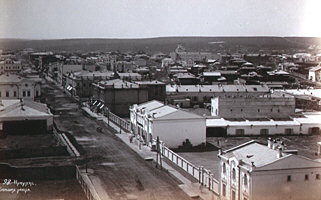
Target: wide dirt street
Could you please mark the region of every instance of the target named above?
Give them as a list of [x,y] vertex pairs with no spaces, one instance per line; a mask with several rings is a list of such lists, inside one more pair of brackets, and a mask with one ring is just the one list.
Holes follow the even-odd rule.
[[[176,185],[179,183],[165,172],[156,168],[152,162],[144,160],[119,139],[115,136],[113,131],[108,129],[106,125],[84,115],[75,102],[55,86],[48,82],[43,88],[43,94],[46,98],[46,103],[52,108],[55,115],[55,122],[60,130],[71,133],[77,141],[80,146],[81,159],[78,163],[81,169],[85,169],[87,161],[88,175],[93,183],[101,185],[97,190],[105,190],[110,198],[115,200],[124,199],[173,199],[177,200],[190,198]],[[96,132],[97,127],[101,127],[103,132]]]

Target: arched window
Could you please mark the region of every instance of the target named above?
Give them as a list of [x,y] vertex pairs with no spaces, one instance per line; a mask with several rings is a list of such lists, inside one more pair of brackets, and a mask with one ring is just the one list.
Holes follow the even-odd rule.
[[247,186],[248,184],[248,178],[246,174],[244,174],[243,180],[244,178],[243,182],[244,186]]
[[232,170],[232,179],[235,180],[236,178],[236,171],[234,167]]
[[222,168],[223,174],[227,173],[226,172],[226,164],[224,162]]

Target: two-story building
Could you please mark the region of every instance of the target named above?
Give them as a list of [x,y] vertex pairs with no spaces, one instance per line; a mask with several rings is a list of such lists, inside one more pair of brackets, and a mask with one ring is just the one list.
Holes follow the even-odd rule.
[[81,98],[87,98],[91,97],[93,93],[93,89],[92,84],[102,80],[109,80],[113,78],[114,76],[114,72],[108,71],[92,71],[94,72],[86,71],[80,71],[76,72],[72,72],[67,74],[66,77],[66,82],[65,87],[68,92]]
[[34,98],[41,96],[41,79],[39,78],[28,78],[22,77],[16,74],[7,73],[5,74],[0,75],[0,99],[29,99],[34,100]]
[[220,160],[220,192],[222,199],[231,200],[277,200],[281,199],[290,200],[315,200],[320,199],[321,193],[321,163],[302,156],[286,153],[284,151],[284,147],[283,143],[269,140],[267,146],[252,140],[248,142],[220,153],[218,156]]
[[165,142],[165,145],[171,148],[178,148],[179,146],[183,146],[183,143],[188,141],[191,145],[195,146],[207,143],[206,142],[206,123],[205,118],[196,114],[184,111],[176,108],[172,106],[165,105],[162,103],[154,100],[138,105],[136,104],[130,107],[130,118],[132,130],[134,134],[142,139],[147,145],[151,145],[153,139],[157,139],[158,136],[161,141]]
[[285,119],[294,114],[295,110],[295,97],[285,94],[269,93],[271,94],[260,95],[262,96],[240,95],[231,95],[211,98],[211,115],[226,118],[243,118],[247,119],[256,118],[269,118],[271,119],[276,118],[281,119]]
[[[93,95],[92,99],[96,101],[97,100],[101,104],[99,108],[102,109],[107,109],[117,115],[123,117],[129,117],[129,109],[130,105],[143,103],[148,101],[148,89],[142,85],[118,79],[114,79],[110,80],[101,81],[97,83],[92,83],[93,87]],[[106,108],[101,107],[102,103]]]
[[7,59],[3,60],[5,61],[0,61],[0,74],[7,73],[7,72],[10,73],[18,73],[22,70],[22,66],[21,61],[16,61],[12,59],[7,58]]

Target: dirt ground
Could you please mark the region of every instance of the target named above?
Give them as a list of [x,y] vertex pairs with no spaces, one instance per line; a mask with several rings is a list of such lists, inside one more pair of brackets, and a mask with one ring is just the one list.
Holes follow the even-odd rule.
[[[76,180],[49,181],[37,181],[33,182],[27,186],[23,186],[14,184],[6,185],[4,184],[4,180],[0,180],[1,181],[0,186],[0,199],[7,200],[46,200],[53,199],[76,200],[86,200],[85,194],[80,186]],[[11,189],[10,193],[8,189],[6,193],[4,188]],[[15,188],[15,191],[11,190]]]
[[[111,129],[107,128],[106,124],[87,117],[83,115],[76,102],[72,102],[70,98],[63,95],[61,90],[50,84],[44,87],[43,95],[46,95],[46,101],[52,109],[55,115],[55,121],[59,129],[70,133],[75,138],[81,149],[82,155],[82,160],[78,163],[81,169],[87,167],[90,171],[89,177],[93,180],[97,180],[108,194],[109,197],[113,199],[153,199],[157,200],[170,199],[190,199],[177,185],[178,183],[165,171],[157,169],[147,161],[144,160],[119,139]],[[102,131],[97,132],[97,127],[101,127]]]

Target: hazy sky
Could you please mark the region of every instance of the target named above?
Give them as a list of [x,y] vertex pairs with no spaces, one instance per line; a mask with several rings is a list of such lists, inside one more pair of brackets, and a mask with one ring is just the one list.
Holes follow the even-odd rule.
[[315,0],[0,0],[0,38],[31,38],[35,39],[72,38],[137,38],[167,36],[321,36],[321,0]]

